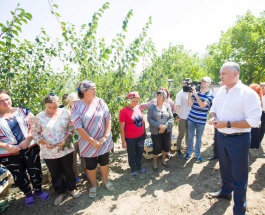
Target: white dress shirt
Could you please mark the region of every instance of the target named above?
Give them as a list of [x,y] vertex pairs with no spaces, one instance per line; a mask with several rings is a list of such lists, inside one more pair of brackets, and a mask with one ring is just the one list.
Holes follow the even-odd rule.
[[[261,111],[260,99],[257,93],[247,86],[238,81],[238,83],[230,89],[227,94],[226,90],[226,86],[222,86],[217,92],[213,100],[213,104],[210,110],[210,113],[215,112],[218,121],[235,121],[246,120],[251,127],[259,127],[260,123]],[[250,132],[251,128],[236,128],[232,127],[230,128],[219,128],[218,131],[223,133],[230,134],[241,132]]]
[[188,104],[188,92],[183,92],[183,90],[182,90],[178,92],[176,96],[176,100],[175,105],[176,105],[180,106],[179,111],[179,117],[182,119],[187,119],[188,116],[190,111],[190,106]]

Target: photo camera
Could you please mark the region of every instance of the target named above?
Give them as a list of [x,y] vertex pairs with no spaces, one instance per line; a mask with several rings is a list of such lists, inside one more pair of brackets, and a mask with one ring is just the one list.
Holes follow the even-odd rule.
[[183,92],[192,92],[192,87],[195,86],[196,91],[200,91],[200,87],[201,83],[200,81],[192,81],[191,83],[189,78],[185,78],[184,81],[184,82],[186,85],[187,86],[183,86]]

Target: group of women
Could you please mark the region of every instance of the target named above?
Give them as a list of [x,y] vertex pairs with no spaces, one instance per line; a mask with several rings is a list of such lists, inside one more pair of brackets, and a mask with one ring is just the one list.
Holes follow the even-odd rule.
[[[111,116],[108,107],[103,99],[96,97],[96,85],[92,81],[84,80],[78,84],[77,93],[70,93],[67,98],[67,105],[63,108],[59,108],[59,97],[52,92],[44,98],[45,110],[34,116],[28,108],[13,107],[10,95],[6,90],[0,90],[0,163],[8,168],[14,178],[15,184],[25,195],[25,206],[33,206],[37,197],[44,202],[50,198],[50,194],[42,190],[42,175],[40,154],[48,168],[52,179],[52,185],[57,195],[54,201],[54,205],[60,205],[63,201],[67,191],[73,198],[77,198],[81,195],[76,189],[76,184],[80,182],[77,172],[76,161],[77,153],[81,157],[82,169],[90,182],[89,197],[95,198],[97,194],[97,181],[96,177],[99,163],[99,169],[101,173],[103,186],[109,191],[115,190],[113,184],[108,180],[109,160],[109,154],[114,145],[112,140],[111,125]],[[146,169],[142,167],[142,156],[146,135],[142,109],[139,103],[140,96],[138,92],[131,92],[126,96],[131,101],[120,112],[120,128],[122,147],[127,148],[129,165],[132,171],[131,176],[137,177],[139,173],[146,174]],[[156,98],[148,107],[148,117],[153,145],[154,164],[152,169],[157,170],[157,155],[162,152],[162,165],[168,167],[165,158],[170,149],[170,137],[173,120],[172,112],[167,100],[167,89],[160,88],[156,94]]]
[[[40,156],[43,158],[51,174],[53,188],[57,194],[53,205],[58,205],[62,203],[67,191],[73,198],[77,198],[81,195],[76,190],[76,175],[72,167],[74,163],[74,152],[78,151],[85,162],[85,173],[89,179],[91,184],[89,191],[89,197],[95,198],[97,193],[97,183],[96,176],[98,163],[99,164],[102,177],[103,186],[110,191],[114,191],[114,186],[108,179],[109,152],[113,148],[113,144],[111,130],[111,118],[109,110],[105,102],[96,96],[96,85],[91,81],[84,80],[80,82],[77,88],[79,98],[70,98],[69,105],[71,112],[66,108],[59,108],[59,96],[51,93],[44,98],[45,110],[34,116],[29,109],[16,107],[12,107],[12,102],[8,92],[0,89],[0,164],[6,166],[13,176],[15,184],[25,195],[25,205],[30,206],[34,205],[36,198],[46,202],[50,197],[50,194],[42,190],[42,176]],[[75,131],[78,135],[78,141],[72,139]],[[75,148],[73,142],[78,142]],[[29,186],[31,181],[33,189]]]
[[[128,159],[129,164],[131,171],[131,177],[137,177],[138,175],[137,169],[140,173],[145,174],[147,170],[142,167],[142,156],[144,149],[144,141],[146,137],[145,129],[145,125],[143,117],[142,108],[139,104],[140,96],[138,92],[131,92],[126,96],[130,100],[127,106],[122,109],[119,116],[122,147],[127,149]],[[164,88],[159,88],[156,94],[156,98],[150,102],[148,110],[147,119],[148,120],[151,134],[151,138],[153,143],[153,170],[158,171],[157,156],[162,152],[162,165],[167,168],[169,167],[166,161],[166,156],[170,149],[170,145],[171,135],[173,123],[173,116],[170,103],[168,101],[168,91]]]

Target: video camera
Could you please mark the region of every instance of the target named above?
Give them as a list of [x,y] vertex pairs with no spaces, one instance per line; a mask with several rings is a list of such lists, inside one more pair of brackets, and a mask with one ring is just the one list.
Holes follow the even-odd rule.
[[195,86],[196,91],[200,91],[201,83],[202,82],[196,81],[192,81],[191,83],[189,78],[185,78],[184,81],[184,82],[186,85],[187,86],[183,86],[183,92],[192,92],[192,87]]
[[177,113],[173,113],[173,118],[176,119],[180,119],[179,115]]

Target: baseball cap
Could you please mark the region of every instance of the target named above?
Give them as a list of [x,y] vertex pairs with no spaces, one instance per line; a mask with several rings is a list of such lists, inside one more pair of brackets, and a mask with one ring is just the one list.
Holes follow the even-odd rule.
[[209,83],[211,83],[211,78],[207,76],[204,77],[200,80],[203,80]]

